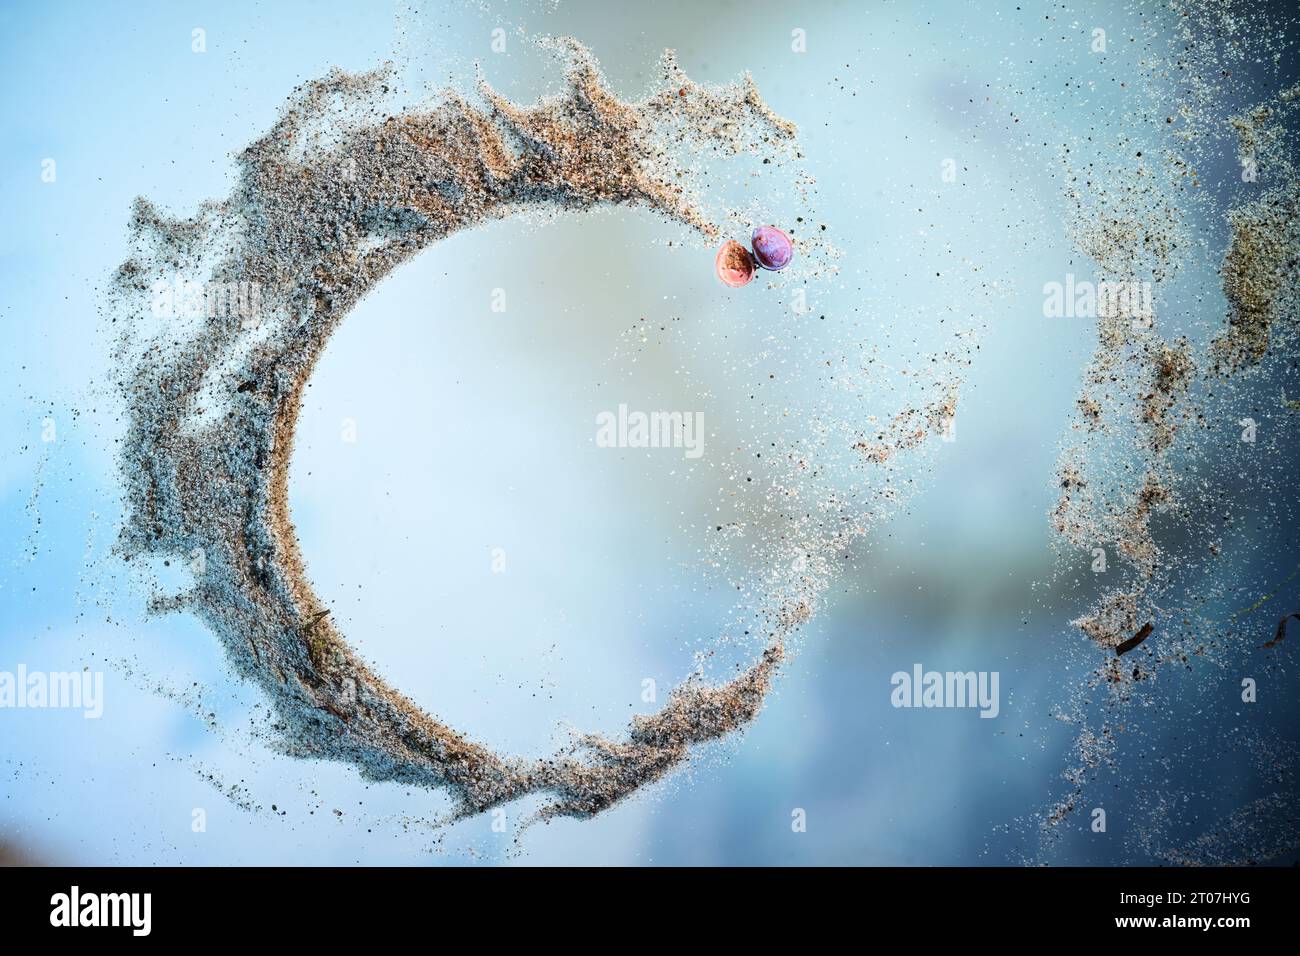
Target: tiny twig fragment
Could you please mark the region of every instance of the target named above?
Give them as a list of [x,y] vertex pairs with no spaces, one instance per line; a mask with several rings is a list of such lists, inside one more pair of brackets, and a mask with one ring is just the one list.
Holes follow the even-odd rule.
[[1135,635],[1116,646],[1116,655],[1120,656],[1137,647],[1150,636],[1153,630],[1153,623],[1147,622]]
[[325,609],[312,616],[301,628],[301,632],[304,636],[309,636],[319,622],[330,613],[330,609]]
[[1300,621],[1300,612],[1296,612],[1283,616],[1279,621],[1274,638],[1261,645],[1261,649],[1272,648],[1276,646],[1283,641],[1286,635],[1286,626],[1289,620],[1294,619]]

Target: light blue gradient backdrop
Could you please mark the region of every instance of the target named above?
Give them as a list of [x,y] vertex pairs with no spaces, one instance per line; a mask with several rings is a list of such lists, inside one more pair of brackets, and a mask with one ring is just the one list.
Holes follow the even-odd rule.
[[[1053,469],[1094,337],[1088,322],[1042,318],[1042,283],[1091,273],[1064,241],[1062,193],[1045,158],[1034,172],[982,98],[1034,57],[1061,59],[1060,75],[1091,69],[1085,29],[1070,47],[1013,7],[887,5],[862,14],[851,4],[512,5],[498,14],[469,4],[5,4],[0,10],[0,188],[7,227],[0,237],[0,542],[0,669],[106,670],[105,719],[52,711],[0,712],[0,839],[46,861],[89,863],[1015,863],[1038,849],[1029,817],[1059,797],[1070,729],[1049,717],[1093,661],[1066,624],[1091,592],[1044,586],[1055,570],[1048,525]],[[936,449],[915,495],[846,568],[758,721],[743,738],[703,750],[688,770],[591,822],[559,821],[530,833],[517,857],[486,816],[457,825],[431,855],[435,835],[415,822],[446,809],[443,796],[362,782],[350,767],[291,760],[242,735],[261,720],[257,693],[230,681],[215,640],[190,617],[144,620],[138,588],[110,552],[117,513],[113,451],[118,429],[107,382],[101,287],[123,258],[130,201],[142,194],[176,215],[231,189],[232,153],[268,128],[291,88],[336,66],[363,71],[394,55],[407,78],[468,85],[476,64],[501,92],[524,102],[555,86],[555,66],[516,35],[515,24],[533,33],[573,34],[593,50],[620,95],[640,94],[667,46],[696,81],[727,82],[748,68],[773,109],[796,122],[819,187],[818,212],[845,253],[842,276],[812,287],[813,315],[802,330],[788,318],[784,289],[724,290],[711,275],[712,252],[643,211],[495,223],[437,245],[381,285],[339,331],[311,385],[294,464],[292,506],[312,579],[353,643],[406,693],[452,724],[507,752],[546,754],[565,740],[565,726],[617,733],[639,711],[642,678],[656,679],[661,697],[728,626],[732,595],[701,567],[720,494],[708,457],[741,434],[750,359],[771,335],[847,340],[812,323],[854,323],[895,359],[944,349],[955,326],[987,327],[962,398],[957,441]],[[670,453],[613,452],[593,447],[594,415],[617,406],[704,410],[710,436],[699,468]],[[1002,715],[892,709],[888,676],[916,661],[937,669],[1001,671]],[[1106,863],[1127,859],[1123,830],[1092,841],[1077,818],[1060,858]],[[1207,672],[1194,687],[1209,698],[1232,693],[1236,675]],[[247,813],[202,777],[210,771],[263,809]],[[1001,293],[974,288],[963,260],[976,260]],[[1117,106],[1113,84],[1098,82],[1093,110]],[[1125,36],[1127,14],[1105,13],[1111,36]],[[807,30],[809,53],[790,52],[792,28]],[[508,53],[491,52],[491,29],[507,28]],[[491,574],[491,547],[506,549],[507,573]],[[959,182],[942,184],[939,164],[954,156]],[[802,370],[786,364],[781,377],[797,397]],[[339,441],[341,419],[357,421],[358,442]],[[206,30],[207,53],[190,52],[192,28]],[[790,832],[794,807],[807,810],[807,833]],[[207,832],[190,832],[194,807],[207,810]],[[58,441],[40,442],[44,418],[56,419]],[[57,182],[40,181],[44,158],[57,160]],[[496,287],[507,290],[507,312],[488,308]],[[770,214],[778,223],[799,212],[793,201]],[[624,333],[645,319],[646,345]],[[512,829],[528,807],[508,808]]]

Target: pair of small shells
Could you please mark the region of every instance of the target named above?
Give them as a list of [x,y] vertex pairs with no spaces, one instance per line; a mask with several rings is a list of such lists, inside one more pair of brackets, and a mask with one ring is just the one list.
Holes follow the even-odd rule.
[[715,263],[715,269],[720,280],[726,285],[734,288],[744,286],[753,279],[757,266],[774,272],[785,268],[793,257],[793,247],[790,238],[782,231],[774,226],[760,226],[754,230],[751,241],[753,253],[735,240],[727,240],[718,251]]

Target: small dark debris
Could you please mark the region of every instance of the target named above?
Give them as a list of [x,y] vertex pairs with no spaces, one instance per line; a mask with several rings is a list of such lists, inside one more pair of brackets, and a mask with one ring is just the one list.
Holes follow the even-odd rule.
[[315,614],[303,625],[301,630],[304,635],[309,635],[319,622],[331,612],[328,608]]
[[1147,622],[1135,635],[1115,647],[1116,655],[1120,656],[1137,647],[1149,637],[1153,630],[1153,623]]
[[1283,616],[1279,621],[1274,638],[1261,645],[1261,649],[1271,648],[1275,647],[1284,640],[1286,633],[1286,626],[1289,620],[1294,619],[1300,622],[1300,612],[1296,612]]

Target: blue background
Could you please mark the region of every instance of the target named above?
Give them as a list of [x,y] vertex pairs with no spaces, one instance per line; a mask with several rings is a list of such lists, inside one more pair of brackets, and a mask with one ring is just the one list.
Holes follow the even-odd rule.
[[[1148,861],[1141,844],[1157,805],[1142,762],[1153,752],[1172,760],[1156,787],[1173,802],[1174,843],[1278,785],[1248,759],[1248,741],[1294,742],[1298,712],[1291,655],[1200,664],[1155,686],[1137,708],[1152,729],[1092,786],[1090,804],[1108,807],[1109,832],[1094,835],[1078,813],[1045,845],[1035,818],[1062,796],[1072,729],[1053,717],[1103,657],[1068,625],[1098,592],[1084,556],[1059,558],[1049,530],[1054,471],[1095,336],[1089,321],[1042,317],[1042,283],[1092,271],[1069,246],[1054,150],[1031,155],[986,96],[1004,83],[1024,90],[1025,121],[1044,131],[1117,122],[1129,105],[1111,77],[1136,74],[1141,49],[1091,55],[1089,18],[989,5],[736,4],[565,4],[82,3],[0,6],[0,195],[7,224],[0,241],[0,669],[105,670],[105,718],[58,711],[0,711],[0,843],[34,860],[83,863],[795,863],[939,864]],[[776,365],[794,403],[817,398],[792,337],[835,348],[863,341],[896,366],[950,345],[953,327],[979,328],[982,344],[963,390],[957,441],[930,449],[904,507],[873,530],[821,607],[763,713],[744,737],[702,749],[687,770],[592,821],[558,821],[511,842],[527,806],[508,808],[505,834],[487,816],[435,830],[444,796],[361,781],[351,768],[281,757],[255,731],[266,724],[258,694],[230,678],[215,640],[190,617],[146,618],[141,581],[111,554],[119,511],[104,286],[126,254],[126,221],[137,194],[178,215],[233,186],[233,153],[269,127],[292,87],[335,66],[361,71],[393,57],[411,88],[472,84],[476,64],[500,91],[522,102],[556,87],[556,67],[516,32],[572,34],[592,49],[620,95],[639,95],[667,46],[695,81],[728,82],[748,68],[773,109],[799,124],[822,216],[844,254],[841,274],[811,287],[812,316],[791,318],[783,288],[723,289],[712,275],[712,251],[640,209],[497,222],[439,243],[385,282],[347,319],[313,378],[291,479],[293,511],[312,579],[355,646],[403,690],[443,719],[510,753],[547,754],[574,728],[618,732],[639,711],[644,678],[666,693],[730,625],[727,573],[706,567],[705,536],[720,506],[709,453],[761,424],[739,396]],[[596,449],[593,416],[618,406],[703,410],[711,433],[699,468],[670,453]],[[918,662],[931,669],[1000,671],[1001,716],[891,708],[889,676]],[[1260,530],[1278,549],[1252,549],[1234,568],[1244,592],[1220,594],[1220,614],[1251,603],[1296,566],[1294,526]],[[1213,324],[1225,311],[1213,272],[1222,248],[1206,248],[1173,291]],[[1140,30],[1138,12],[1101,7],[1095,16],[1115,39]],[[780,183],[760,194],[778,224],[803,208]],[[1247,710],[1237,696],[1243,674],[1261,680],[1261,702]],[[887,393],[849,405],[885,417],[895,412]],[[1227,420],[1211,457],[1241,454]],[[1041,79],[1083,76],[1069,97]],[[808,54],[791,52],[791,29],[807,30]],[[357,421],[357,442],[338,440],[343,418]],[[505,549],[507,572],[491,572],[492,548]],[[962,170],[955,184],[939,177],[947,157]],[[490,49],[495,27],[507,29],[507,52]],[[793,809],[807,811],[807,833],[791,831]],[[191,52],[193,28],[206,30],[206,53]],[[41,182],[43,159],[57,161],[57,181]],[[57,442],[40,441],[45,418],[57,422]],[[207,812],[207,832],[191,831],[193,809]],[[489,308],[495,288],[507,290],[506,312]]]

